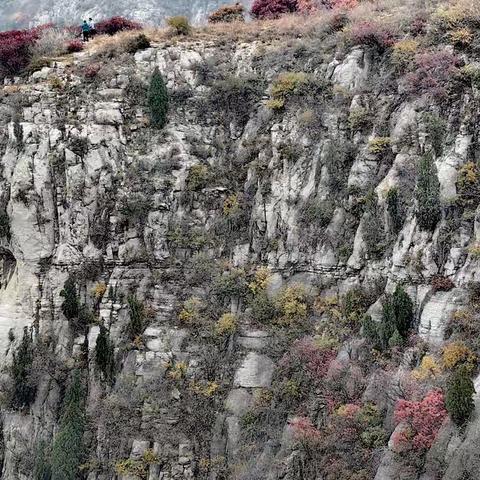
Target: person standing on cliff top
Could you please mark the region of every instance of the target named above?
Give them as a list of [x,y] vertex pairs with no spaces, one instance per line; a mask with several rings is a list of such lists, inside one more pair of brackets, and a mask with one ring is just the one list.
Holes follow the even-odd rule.
[[88,42],[90,34],[90,25],[86,22],[88,21],[84,20],[82,26],[83,41],[86,42]]
[[96,29],[95,24],[92,18],[90,17],[88,21],[88,26],[89,24],[90,30],[89,34],[92,38],[96,33]]

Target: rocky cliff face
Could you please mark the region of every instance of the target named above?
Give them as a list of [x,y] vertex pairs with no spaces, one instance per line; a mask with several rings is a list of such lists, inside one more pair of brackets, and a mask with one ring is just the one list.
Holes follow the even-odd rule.
[[[287,353],[296,339],[314,335],[336,317],[344,296],[357,287],[370,291],[366,307],[374,320],[380,320],[382,296],[403,282],[415,308],[416,326],[424,348],[434,351],[442,345],[452,313],[468,305],[467,283],[479,280],[475,245],[479,235],[476,212],[448,207],[432,233],[419,228],[414,197],[416,166],[420,157],[434,145],[442,203],[447,204],[457,196],[457,172],[473,158],[478,140],[478,92],[471,89],[440,109],[424,97],[408,98],[390,84],[388,67],[374,50],[357,47],[335,58],[328,48],[307,47],[299,40],[267,46],[260,41],[221,45],[207,41],[158,44],[126,60],[96,66],[94,74],[84,75],[89,52],[55,64],[3,88],[1,131],[1,190],[3,229],[0,334],[2,361],[7,366],[21,341],[23,326],[32,326],[37,349],[35,401],[26,409],[3,408],[2,479],[31,479],[39,444],[50,445],[56,432],[69,370],[81,366],[86,380],[87,450],[83,471],[88,480],[112,479],[265,478],[274,479],[357,478],[311,471],[309,464],[319,465],[314,453],[299,449],[292,426],[299,415],[308,416],[319,429],[324,421],[322,382],[303,398],[294,383],[283,383],[290,393],[272,408]],[[338,334],[336,368],[346,372],[346,397],[377,404],[386,434],[393,432],[392,410],[399,393],[402,374],[418,366],[419,344],[405,346],[385,370],[370,366],[363,337],[351,329],[349,335]],[[478,442],[478,412],[465,433],[446,422],[422,468],[410,471],[386,444],[376,446],[362,462],[363,477],[383,480],[403,478],[446,479],[476,478],[475,446]],[[161,132],[149,126],[145,89],[156,65],[165,76],[170,96],[169,122]],[[68,278],[74,278],[80,301],[91,315],[79,326],[64,316],[62,291]],[[95,354],[101,324],[115,348],[113,380],[98,371]],[[282,71],[302,72],[303,94],[287,86],[281,105],[272,101],[269,87]],[[272,298],[284,316],[276,324],[259,319]],[[434,274],[453,281],[447,292],[431,287]],[[402,198],[393,213],[388,193],[394,191]],[[431,118],[442,120],[443,133],[431,129]],[[141,309],[142,329],[132,328],[132,320]],[[4,373],[4,397],[9,388],[8,373]],[[316,299],[316,308],[307,307],[307,298]]]
[[[115,16],[124,16],[148,24],[160,25],[166,17],[177,15],[187,15],[195,24],[205,20],[208,14],[217,9],[223,2],[215,0],[196,0],[188,2],[183,0],[146,0],[135,6],[133,10],[130,2],[124,1],[104,2],[100,3],[91,1],[66,1],[58,0],[53,1],[48,0],[34,1],[29,0],[11,1],[7,0],[0,7],[0,28],[3,30],[29,27],[49,23],[72,25],[81,23],[82,19],[91,17],[98,20]],[[249,7],[251,2],[245,0],[244,4]]]

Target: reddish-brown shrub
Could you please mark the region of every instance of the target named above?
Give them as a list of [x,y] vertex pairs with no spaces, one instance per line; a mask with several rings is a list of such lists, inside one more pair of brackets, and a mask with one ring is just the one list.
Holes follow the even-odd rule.
[[355,45],[366,45],[373,46],[382,51],[392,46],[395,40],[395,33],[385,25],[371,21],[366,21],[362,22],[354,23],[347,32],[347,39],[350,44]]
[[355,8],[358,4],[358,0],[324,0],[322,3],[326,6],[330,8],[341,9],[350,9]]
[[291,427],[292,425],[294,439],[302,443],[306,443],[312,445],[319,442],[321,438],[321,432],[314,426],[309,418],[305,417],[297,417],[291,421]]
[[245,9],[243,5],[239,3],[234,4],[236,5],[229,5],[223,6],[209,15],[208,20],[209,23],[228,23],[238,21],[245,21],[244,14]]
[[73,40],[68,43],[67,46],[67,52],[69,53],[73,53],[82,51],[84,48],[84,43],[80,40],[76,39],[78,40]]
[[84,72],[85,79],[92,80],[96,77],[99,72],[101,68],[100,64],[91,64],[85,67]]
[[419,452],[423,452],[429,449],[433,443],[438,432],[447,413],[444,402],[444,396],[441,390],[436,389],[431,391],[420,401],[413,401],[399,400],[395,408],[394,418],[397,424],[405,423],[406,427],[400,431],[398,431],[393,439],[395,448],[399,451],[403,451],[411,449]]
[[16,75],[22,72],[28,65],[31,59],[31,48],[39,36],[39,29],[33,29],[29,30],[0,32],[0,77],[11,75]]
[[447,51],[439,51],[416,54],[414,61],[415,66],[414,70],[405,76],[405,85],[408,92],[419,94],[424,93],[439,97],[445,97],[449,91],[452,81],[458,78],[461,61],[459,57],[454,54]]
[[432,284],[431,282],[432,287],[435,292],[440,291],[449,291],[455,287],[455,285],[451,279],[440,275],[435,275],[432,279]]
[[289,352],[284,356],[280,362],[280,367],[292,372],[298,369],[304,370],[313,381],[320,381],[327,375],[331,362],[336,358],[336,352],[332,349],[325,349],[318,346],[313,338],[306,337],[294,342]]
[[276,18],[283,14],[297,12],[298,10],[297,0],[255,0],[252,6],[251,12],[252,16],[258,19],[272,18]]
[[109,19],[104,20],[96,24],[96,29],[97,33],[104,34],[113,35],[121,31],[132,30],[138,30],[142,28],[142,26],[140,23],[118,16],[116,16]]

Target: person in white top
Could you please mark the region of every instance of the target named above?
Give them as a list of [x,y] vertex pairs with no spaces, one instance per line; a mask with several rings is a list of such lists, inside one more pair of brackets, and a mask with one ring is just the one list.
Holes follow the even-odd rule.
[[96,34],[96,29],[95,24],[92,18],[89,18],[88,23],[90,27],[90,36],[92,36]]

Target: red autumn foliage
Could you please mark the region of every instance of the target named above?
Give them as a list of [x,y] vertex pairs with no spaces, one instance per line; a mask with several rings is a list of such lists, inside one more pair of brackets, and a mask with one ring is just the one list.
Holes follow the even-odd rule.
[[314,444],[320,441],[321,437],[321,432],[314,426],[309,418],[305,417],[298,417],[291,421],[291,425],[293,430],[293,435],[295,440],[303,443]]
[[255,0],[252,6],[251,11],[252,16],[258,19],[276,18],[283,14],[297,12],[298,10],[297,0]]
[[23,30],[0,32],[0,77],[20,74],[22,70],[28,66],[31,58],[31,47],[39,37],[40,29],[32,29],[30,30]]
[[330,365],[336,356],[336,351],[329,349],[323,349],[319,347],[311,337],[306,337],[294,342],[289,353],[283,357],[280,363],[280,367],[292,370],[300,368],[305,370],[309,376],[314,381],[318,381],[323,379],[327,375]]
[[420,401],[414,401],[398,400],[395,410],[394,417],[397,424],[404,423],[409,427],[396,433],[393,439],[395,448],[399,451],[403,451],[411,448],[417,451],[423,451],[427,450],[431,447],[447,413],[444,402],[444,396],[441,390],[437,389],[431,391]]
[[406,89],[411,93],[415,93],[419,94],[424,93],[439,97],[445,97],[448,93],[452,81],[457,77],[461,63],[459,57],[452,53],[447,51],[437,51],[417,54],[414,61],[415,67],[412,72],[408,73],[405,77]]
[[84,48],[84,43],[80,40],[71,40],[67,45],[67,52],[69,53],[73,53],[82,51]]
[[142,26],[140,23],[118,16],[116,16],[97,23],[96,28],[97,33],[104,34],[113,35],[121,31],[134,30],[138,30],[142,28]]
[[371,21],[365,21],[353,24],[349,32],[349,39],[351,44],[356,45],[367,45],[375,47],[382,51],[392,46],[395,40],[395,33],[385,25]]

